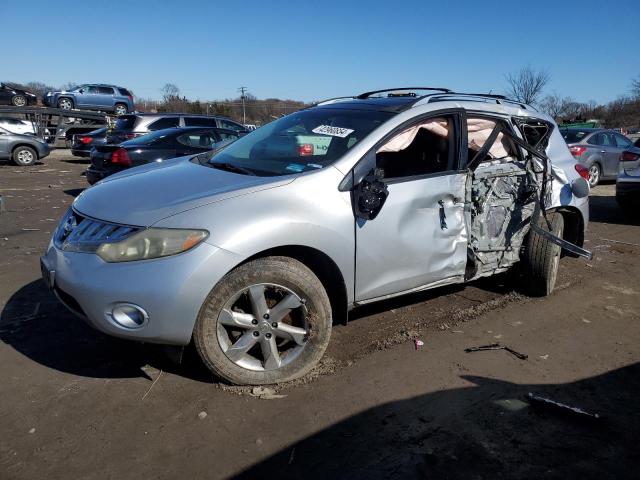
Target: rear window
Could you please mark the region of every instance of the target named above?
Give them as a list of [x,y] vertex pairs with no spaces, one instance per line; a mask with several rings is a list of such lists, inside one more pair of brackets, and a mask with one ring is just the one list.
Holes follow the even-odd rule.
[[149,130],[158,130],[162,129],[175,127],[179,126],[179,117],[164,117],[154,122],[149,125]]
[[213,127],[217,126],[215,118],[211,117],[185,117],[185,126],[196,126]]
[[98,93],[100,94],[113,95],[114,93],[114,92],[113,88],[109,87],[97,87]]
[[587,136],[592,132],[584,130],[576,129],[561,129],[560,131],[567,144],[576,143],[580,142]]
[[136,117],[132,115],[124,115],[118,117],[115,123],[114,130],[128,130],[133,129],[135,123]]
[[126,89],[122,88],[118,88],[120,95],[125,96],[132,96],[132,94]]
[[242,125],[232,121],[225,119],[220,118],[222,119],[218,119],[218,122],[221,128],[223,128],[238,131],[245,131],[248,129]]

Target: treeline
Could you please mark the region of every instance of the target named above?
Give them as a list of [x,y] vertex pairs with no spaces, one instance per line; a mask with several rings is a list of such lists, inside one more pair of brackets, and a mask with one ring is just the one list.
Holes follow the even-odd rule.
[[540,109],[552,117],[559,123],[584,122],[590,120],[598,120],[603,127],[610,128],[620,128],[626,130],[630,133],[640,130],[640,96],[631,96],[621,97],[606,104],[598,104],[594,101],[588,102],[578,102],[569,97],[564,97],[554,94],[544,98],[539,105]]

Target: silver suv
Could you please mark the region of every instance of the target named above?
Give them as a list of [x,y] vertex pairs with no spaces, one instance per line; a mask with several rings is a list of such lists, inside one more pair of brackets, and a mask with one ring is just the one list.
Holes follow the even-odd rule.
[[56,230],[41,264],[45,281],[67,307],[104,333],[140,341],[184,345],[193,342],[205,364],[219,377],[235,384],[271,384],[303,376],[320,360],[328,344],[334,322],[346,319],[348,311],[357,306],[408,293],[472,280],[502,272],[520,262],[530,293],[545,296],[553,291],[562,247],[571,255],[590,255],[580,248],[588,220],[588,183],[577,173],[574,160],[552,119],[532,108],[499,97],[458,94],[442,89],[394,89],[327,101],[274,121],[217,151],[131,169],[102,181],[78,196]]

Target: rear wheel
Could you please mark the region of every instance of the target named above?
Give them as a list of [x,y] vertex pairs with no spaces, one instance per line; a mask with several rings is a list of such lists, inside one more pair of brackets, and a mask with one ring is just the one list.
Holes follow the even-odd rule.
[[128,110],[126,105],[122,104],[116,104],[115,107],[115,114],[119,116],[128,113]]
[[311,270],[296,260],[285,257],[266,257],[249,262],[230,272],[214,287],[201,309],[193,334],[196,348],[205,365],[216,375],[234,384],[272,384],[295,379],[307,373],[319,362],[329,342],[332,324],[331,309],[328,297],[321,283]]
[[25,96],[21,95],[17,95],[12,98],[12,104],[17,107],[23,107],[27,104],[27,100]]
[[18,146],[13,152],[12,158],[15,164],[22,166],[28,166],[33,164],[37,161],[38,157],[36,151],[30,147],[24,146]]
[[601,169],[599,164],[598,163],[594,163],[594,164],[590,166],[588,170],[589,176],[589,184],[592,188],[598,185],[599,181],[601,177]]
[[67,98],[62,98],[58,100],[57,104],[60,109],[67,110],[71,110],[73,107],[73,102],[71,99]]
[[[534,296],[548,296],[553,290],[556,282],[561,252],[561,247],[551,242],[532,230],[529,234],[524,259],[524,271],[526,286],[529,293]],[[562,238],[564,230],[564,220],[562,214],[555,212],[546,214],[551,224],[551,233],[558,237]],[[542,229],[547,229],[546,221],[541,215],[537,223]]]

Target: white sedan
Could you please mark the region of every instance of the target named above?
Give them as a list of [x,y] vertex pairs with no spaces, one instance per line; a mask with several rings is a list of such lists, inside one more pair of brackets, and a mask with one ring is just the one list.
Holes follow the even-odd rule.
[[[0,117],[0,127],[1,127],[13,133],[20,134],[24,134],[37,135],[37,128],[36,124],[30,121],[26,120],[22,120],[10,117]],[[46,139],[49,135],[49,130],[45,128],[44,135]]]

